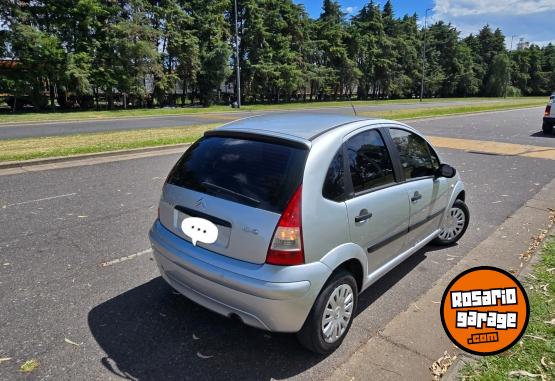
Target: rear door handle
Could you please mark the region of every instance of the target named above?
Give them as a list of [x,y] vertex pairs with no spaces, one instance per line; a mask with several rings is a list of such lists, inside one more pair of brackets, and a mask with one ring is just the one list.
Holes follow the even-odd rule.
[[411,202],[415,202],[423,198],[422,197],[422,196],[417,190],[411,198]]
[[364,209],[360,211],[358,216],[355,217],[355,223],[359,223],[367,220],[371,218],[372,217],[372,213],[370,213],[365,209]]

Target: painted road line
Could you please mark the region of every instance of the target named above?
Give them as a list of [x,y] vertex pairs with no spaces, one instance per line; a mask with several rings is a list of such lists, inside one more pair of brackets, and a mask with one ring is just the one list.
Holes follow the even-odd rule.
[[438,136],[428,136],[429,141],[436,147],[463,150],[469,152],[476,152],[488,154],[514,156],[555,160],[555,148],[551,147],[505,143],[493,141],[489,141],[466,139],[442,137]]
[[38,199],[25,201],[16,203],[8,204],[5,206],[8,207],[22,205],[26,204],[39,202],[56,199],[60,198],[73,196],[77,194],[78,193],[68,193],[70,194],[65,194],[54,196]]
[[100,264],[100,267],[106,267],[119,263],[136,258],[145,254],[147,254],[152,253],[152,249],[148,249],[126,256],[114,259],[114,260],[107,261]]

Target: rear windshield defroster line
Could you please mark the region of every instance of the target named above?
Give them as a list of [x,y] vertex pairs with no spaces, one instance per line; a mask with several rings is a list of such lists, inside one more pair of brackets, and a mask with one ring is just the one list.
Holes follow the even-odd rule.
[[278,213],[282,212],[295,191],[301,183],[308,150],[306,146],[302,148],[250,137],[218,136],[207,135],[196,142],[187,150],[171,171],[167,181],[170,184],[193,190],[242,204]]

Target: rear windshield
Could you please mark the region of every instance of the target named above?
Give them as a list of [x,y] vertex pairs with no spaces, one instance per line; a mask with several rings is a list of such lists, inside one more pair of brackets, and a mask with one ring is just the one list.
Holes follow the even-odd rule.
[[168,183],[255,207],[279,213],[283,211],[287,202],[301,183],[304,166],[308,151],[294,147],[261,141],[231,137],[208,136],[199,140],[188,149],[172,170],[168,178]]

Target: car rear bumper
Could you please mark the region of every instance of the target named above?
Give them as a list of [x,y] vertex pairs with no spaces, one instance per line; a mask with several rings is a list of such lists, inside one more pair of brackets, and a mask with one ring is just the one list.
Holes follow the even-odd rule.
[[555,126],[555,116],[546,116],[544,117],[543,118],[543,122],[548,124],[552,126]]
[[284,332],[296,332],[300,330],[321,288],[331,273],[330,268],[320,262],[290,267],[283,267],[264,264],[254,264],[226,257],[196,246],[176,236],[156,221],[149,234],[155,259],[162,276],[172,287],[193,301],[213,311],[229,317],[237,316],[247,325],[271,331]]

